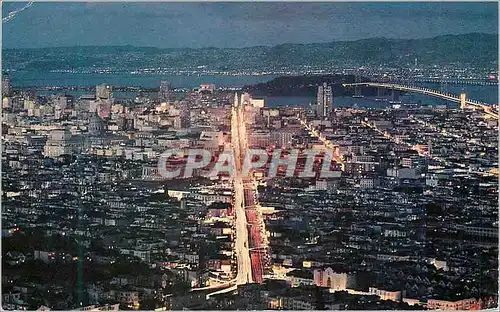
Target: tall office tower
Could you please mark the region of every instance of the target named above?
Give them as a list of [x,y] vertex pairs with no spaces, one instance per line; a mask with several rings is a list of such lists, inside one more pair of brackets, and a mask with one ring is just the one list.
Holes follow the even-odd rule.
[[235,96],[233,104],[234,107],[240,107],[251,106],[252,104],[252,98],[250,94],[245,92],[246,93],[242,93],[240,97],[238,97],[238,93],[235,93]]
[[73,108],[73,96],[64,94],[65,95],[59,94],[57,95],[51,96],[51,99],[54,105],[54,107],[58,107],[58,108],[63,110],[66,109]]
[[158,97],[160,102],[166,102],[168,103],[170,99],[170,86],[168,82],[166,81],[161,81],[160,84],[160,89]]
[[8,75],[4,75],[2,79],[2,96],[4,97],[10,95],[11,88],[10,79]]
[[180,112],[180,122],[181,128],[188,128],[190,125],[190,115],[189,102],[187,101],[181,101],[179,102]]
[[96,86],[96,98],[99,99],[111,99],[113,95],[112,94],[112,90],[111,86],[105,84],[101,84]]
[[333,109],[333,94],[331,86],[328,86],[327,83],[323,83],[323,85],[318,87],[317,100],[317,116],[324,119],[328,117],[329,116]]
[[244,107],[248,105],[249,106],[251,106],[252,98],[250,94],[245,92],[241,94],[240,105],[240,106]]

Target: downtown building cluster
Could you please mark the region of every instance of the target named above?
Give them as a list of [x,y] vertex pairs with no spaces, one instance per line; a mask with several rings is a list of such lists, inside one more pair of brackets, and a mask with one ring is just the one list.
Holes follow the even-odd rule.
[[[99,85],[93,95],[40,95],[6,89],[3,98],[2,186],[4,263],[2,280],[5,308],[35,308],[70,309],[89,305],[102,306],[119,304],[122,308],[255,309],[362,309],[389,308],[470,309],[492,307],[497,303],[498,259],[498,182],[494,169],[498,167],[497,121],[485,118],[480,112],[447,108],[398,106],[385,109],[334,108],[330,87],[319,86],[317,107],[266,107],[264,99],[249,98],[245,110],[249,148],[264,148],[271,154],[276,149],[318,149],[317,166],[321,166],[327,146],[300,123],[305,121],[333,145],[343,164],[332,164],[335,177],[285,178],[286,168],[280,166],[277,177],[267,179],[265,167],[253,173],[270,252],[263,283],[239,285],[236,292],[205,297],[235,278],[237,260],[234,252],[235,222],[232,180],[228,175],[206,178],[206,168],[196,169],[193,178],[165,180],[158,172],[158,159],[165,150],[203,148],[217,155],[231,145],[230,113],[235,93],[206,85],[179,96],[163,82],[159,94],[141,92],[131,100],[114,96],[111,86]],[[171,166],[183,166],[185,158],[171,159]]]

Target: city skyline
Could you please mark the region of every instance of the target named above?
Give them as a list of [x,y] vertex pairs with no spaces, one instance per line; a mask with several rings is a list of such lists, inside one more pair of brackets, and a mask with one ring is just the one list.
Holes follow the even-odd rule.
[[287,310],[498,310],[498,181],[498,129],[499,123],[498,76],[498,3],[97,3],[41,3],[34,1],[3,4],[2,97],[2,242],[2,310],[70,311]]
[[[288,43],[316,43],[338,41],[351,41],[379,37],[402,39],[428,38],[448,34],[481,33],[498,34],[498,13],[497,4],[493,2],[466,3],[278,3],[105,3],[68,3],[61,5],[54,3],[36,3],[3,24],[3,48],[32,48],[66,46],[108,45],[113,46],[141,46],[165,48],[197,48],[208,47],[231,48],[251,46],[271,46]],[[23,2],[10,3],[3,3],[3,17],[23,6]]]

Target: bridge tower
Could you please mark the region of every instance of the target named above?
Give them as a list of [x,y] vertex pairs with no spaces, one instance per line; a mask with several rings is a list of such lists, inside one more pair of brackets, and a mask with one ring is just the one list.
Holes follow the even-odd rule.
[[[447,94],[448,92],[448,86],[447,81],[443,79],[443,80],[440,81],[440,92],[443,94]],[[448,102],[446,99],[441,99],[441,102],[442,104],[447,106]]]
[[360,87],[356,85],[355,87],[354,94],[355,97],[360,97],[361,95],[361,89]]
[[441,80],[440,85],[440,91],[443,93],[447,93],[448,91],[448,84],[446,80]]
[[377,98],[382,98],[384,95],[384,91],[386,91],[382,88],[377,88]]
[[393,89],[392,88],[391,95],[391,100],[394,101],[399,101],[399,95],[400,95],[398,91]]
[[[361,95],[361,87],[360,87],[357,85],[355,85],[354,90],[354,96],[356,97],[360,97]],[[359,76],[356,72],[355,77],[355,82],[356,84],[360,82]]]
[[460,107],[461,109],[465,109],[466,107],[466,93],[462,92],[460,95]]

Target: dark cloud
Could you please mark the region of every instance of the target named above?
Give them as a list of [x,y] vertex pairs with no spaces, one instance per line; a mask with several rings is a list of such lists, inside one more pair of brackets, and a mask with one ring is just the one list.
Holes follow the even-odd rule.
[[[201,47],[205,46],[236,47],[259,45],[272,45],[291,42],[302,43],[338,40],[353,40],[371,37],[406,38],[430,37],[442,34],[454,34],[474,32],[498,33],[498,12],[496,3],[432,3],[37,3],[3,26],[3,47],[33,47],[71,45],[123,45],[173,47]],[[23,4],[6,2],[3,9],[4,16],[14,8]]]

